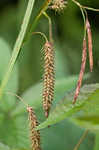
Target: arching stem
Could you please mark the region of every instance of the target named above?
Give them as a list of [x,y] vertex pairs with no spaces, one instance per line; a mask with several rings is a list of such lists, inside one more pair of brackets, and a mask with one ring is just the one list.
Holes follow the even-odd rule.
[[49,40],[52,44],[53,43],[52,32],[52,23],[51,19],[46,12],[43,12],[44,16],[48,19],[49,23]]
[[75,147],[74,150],[78,150],[80,146],[88,134],[89,130],[86,130],[81,137],[79,141]]

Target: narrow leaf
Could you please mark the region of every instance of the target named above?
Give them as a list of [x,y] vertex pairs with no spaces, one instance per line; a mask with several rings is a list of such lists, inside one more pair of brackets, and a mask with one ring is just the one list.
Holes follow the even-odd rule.
[[17,39],[14,47],[13,50],[11,58],[6,72],[2,81],[0,88],[0,95],[2,98],[2,93],[6,85],[7,84],[13,69],[15,63],[19,53],[22,45],[23,43],[24,38],[29,22],[30,18],[34,4],[34,1],[36,0],[29,0],[27,8],[23,21],[20,32]]

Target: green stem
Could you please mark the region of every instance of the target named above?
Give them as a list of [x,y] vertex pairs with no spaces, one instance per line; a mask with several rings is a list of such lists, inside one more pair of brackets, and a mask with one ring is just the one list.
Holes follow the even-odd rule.
[[48,20],[49,22],[49,40],[52,44],[53,43],[52,32],[52,24],[51,19],[47,14],[46,12],[43,13],[44,15]]
[[2,97],[3,91],[9,79],[13,69],[15,63],[17,58],[22,46],[23,42],[28,41],[24,39],[26,38],[24,37],[26,37],[27,40],[30,36],[31,38],[31,34],[36,26],[38,22],[38,21],[43,13],[45,11],[46,11],[47,8],[49,4],[52,0],[45,0],[45,2],[40,12],[37,16],[33,22],[32,28],[31,26],[29,33],[28,31],[28,35],[25,36],[28,25],[29,23],[30,18],[34,4],[34,1],[36,0],[29,0],[26,12],[24,17],[22,27],[21,25],[21,30],[16,41],[12,54],[8,67],[7,72],[6,72],[3,80],[2,81],[0,88],[0,98]]
[[95,11],[99,12],[99,9],[97,9],[85,6],[81,5],[78,1],[74,0],[72,0],[74,3],[80,7],[84,8],[82,9],[92,10],[90,11]]
[[81,10],[84,22],[84,37],[86,37],[86,19],[83,8],[81,6],[80,9]]
[[88,10],[99,12],[99,9],[92,8],[90,7],[84,6],[82,7]]
[[39,20],[44,12],[47,10],[48,6],[51,2],[53,0],[45,0],[45,1],[40,11],[33,22],[32,25],[29,30],[24,39],[24,44],[27,40],[28,42],[28,40],[31,36],[31,34],[37,25]]
[[2,81],[0,88],[0,99],[2,96],[2,94],[5,87],[9,79],[15,63],[21,48],[24,38],[28,25],[32,11],[34,5],[34,1],[36,0],[29,0],[27,8],[23,21],[20,32],[16,41],[12,54],[10,61],[8,65],[8,67],[7,72],[6,72],[3,80]]
[[46,43],[48,41],[46,35],[44,33],[40,32],[34,32],[31,34],[38,34],[42,36],[45,40]]
[[84,7],[78,2],[76,0],[72,0],[72,2],[73,2],[80,8],[84,22],[84,37],[86,37],[86,20],[85,16],[84,11],[86,11]]

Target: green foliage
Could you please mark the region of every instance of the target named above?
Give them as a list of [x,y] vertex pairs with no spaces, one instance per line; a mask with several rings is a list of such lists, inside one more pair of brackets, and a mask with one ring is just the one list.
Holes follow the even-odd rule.
[[99,133],[97,131],[96,136],[95,145],[94,150],[98,150],[99,148]]
[[[99,136],[94,129],[99,129],[99,99],[98,101],[99,93],[99,84],[93,84],[87,85],[88,83],[99,82],[99,64],[98,60],[99,56],[98,45],[99,42],[98,37],[98,15],[96,16],[96,13],[92,13],[92,14],[88,11],[89,18],[92,26],[93,37],[94,43],[94,72],[88,77],[86,81],[86,85],[82,88],[78,99],[76,104],[72,106],[72,102],[74,93],[74,87],[76,86],[78,75],[74,75],[75,73],[78,74],[80,68],[81,60],[81,52],[83,32],[83,23],[81,15],[79,8],[74,5],[71,1],[69,1],[66,9],[62,14],[58,15],[50,11],[48,12],[52,19],[55,50],[56,70],[55,93],[53,104],[51,109],[50,114],[48,119],[45,118],[44,113],[42,109],[42,90],[43,86],[40,82],[41,77],[42,73],[41,72],[42,66],[40,60],[41,57],[40,50],[45,42],[38,36],[31,36],[30,33],[31,29],[35,28],[38,22],[38,19],[35,19],[41,7],[43,2],[36,1],[33,13],[32,12],[32,8],[34,4],[34,1],[30,1],[33,2],[29,6],[28,10],[29,12],[26,16],[24,24],[24,27],[22,26],[20,35],[13,50],[15,50],[13,54],[14,58],[13,64],[11,70],[14,66],[13,72],[11,74],[10,79],[4,89],[4,93],[2,99],[0,99],[0,150],[30,150],[29,129],[28,113],[26,111],[26,107],[23,102],[19,101],[16,97],[7,93],[8,92],[16,93],[18,92],[24,100],[24,102],[28,104],[33,107],[35,111],[40,124],[38,127],[39,129],[44,128],[43,130],[40,130],[41,134],[41,144],[43,150],[73,150],[75,145],[76,145],[84,131],[83,127],[89,129],[95,133],[89,133],[86,139],[81,145],[79,150],[94,150],[99,150]],[[1,83],[8,68],[9,61],[11,57],[11,49],[18,33],[20,31],[20,27],[28,1],[21,0],[17,6],[18,7],[7,7],[4,11],[0,12],[1,23],[0,24],[0,34],[4,39],[0,38],[0,83]],[[48,37],[48,23],[43,16],[38,25],[37,31],[45,32]],[[90,2],[85,0],[82,3],[86,5],[94,7],[98,6],[99,2],[98,0],[94,0],[94,2]],[[30,36],[31,40],[25,44],[20,51],[20,50],[26,31],[27,32],[25,40]],[[20,55],[17,61],[17,64],[15,64],[16,59],[19,53],[18,50],[16,53],[17,45],[20,52]],[[93,22],[93,18],[95,15],[96,17],[97,27]],[[43,10],[47,8],[46,4]],[[31,12],[32,14],[31,21],[30,18]],[[96,133],[96,139],[93,137]],[[42,10],[40,14],[39,18],[42,14]],[[88,64],[86,71],[90,72],[88,71]],[[50,125],[50,128],[46,128]],[[30,25],[28,26],[29,21]],[[29,27],[27,30],[27,26]]]
[[0,149],[3,150],[9,150],[11,149],[7,146],[1,143],[0,144]]
[[[18,145],[20,144],[25,145],[21,143],[20,142],[20,137],[25,137],[22,135],[24,134],[18,134],[22,132],[19,132],[23,130],[23,127],[19,126],[19,123],[23,122],[22,123],[21,125],[23,124],[24,120],[25,119],[20,116],[18,117],[20,118],[16,118],[11,115],[11,112],[15,109],[16,105],[16,98],[8,94],[7,92],[11,92],[16,93],[18,89],[18,70],[17,66],[16,66],[6,87],[4,91],[4,95],[3,96],[1,100],[0,98],[0,140],[1,142],[6,144],[11,147],[19,147]],[[1,51],[0,60],[2,60],[2,63],[0,63],[0,70],[1,70],[0,74],[1,80],[3,77],[8,64],[9,60],[11,56],[10,51],[11,51],[9,46],[4,40],[0,39],[0,47]],[[21,146],[22,148],[24,147],[22,146]]]
[[72,104],[73,97],[74,93],[67,94],[65,98],[58,104],[56,106],[52,111],[49,116],[47,120],[43,123],[37,127],[37,129],[41,129],[47,127],[48,125],[52,125],[65,119],[66,118],[71,118],[71,117],[76,120],[77,120],[77,124],[78,123],[82,126],[91,129],[99,129],[98,123],[99,124],[97,117],[98,119],[99,115],[98,117],[99,108],[98,110],[99,104],[98,98],[99,96],[99,84],[94,84],[90,85],[87,85],[82,88],[79,96],[77,101],[75,105]]
[[7,69],[6,70],[5,75],[4,73],[4,78],[3,78],[1,83],[0,90],[1,90],[0,93],[1,97],[3,95],[3,91],[6,86],[6,84],[7,84],[11,74],[13,70],[13,68],[19,53],[22,46],[23,42],[26,32],[29,22],[32,11],[34,4],[35,1],[33,0],[29,0],[27,7],[27,9],[24,17],[23,22],[21,26],[20,32],[16,41],[15,46],[14,46],[12,55],[10,59],[10,62]]
[[[42,89],[43,85],[40,83],[39,83],[34,86],[30,88],[25,92],[23,93],[22,97],[26,103],[27,103],[31,106],[36,110],[42,107]],[[66,78],[68,79],[63,78],[65,79],[60,79],[56,81],[55,86],[55,95],[53,103],[55,103],[52,105],[56,105],[54,104],[56,103],[64,96],[66,92],[70,90],[75,86],[77,81],[77,77],[75,76],[71,77]],[[16,115],[20,114],[20,113],[24,112],[24,109],[22,101],[16,108],[16,110],[14,110],[13,114]]]
[[[18,69],[16,65],[12,73],[9,81],[5,89],[4,90],[4,94],[2,98],[1,100],[0,98],[0,109],[6,111],[6,112],[10,109],[12,109],[15,103],[15,98],[12,98],[12,96],[8,95],[7,92],[10,91],[15,93],[18,89]],[[0,39],[0,51],[1,51],[0,55],[0,59],[2,63],[0,63],[0,71],[1,69],[0,74],[0,79],[2,80],[4,76],[5,72],[7,68],[7,64],[8,65],[11,54],[10,53],[11,49],[9,45],[2,39]]]
[[[51,150],[57,149],[57,150],[61,148],[64,150],[67,148],[69,149],[73,149],[73,148],[77,142],[83,131],[79,128],[78,128],[70,122],[66,120],[67,121],[65,121],[61,123],[46,129],[41,132],[41,139],[42,147],[44,150],[49,149],[47,150],[53,149]],[[42,111],[42,104],[41,99],[42,85],[40,84],[38,84],[33,87],[29,88],[23,95],[22,97],[26,103],[27,103],[35,109],[37,116],[40,122],[44,120],[45,120],[45,118]],[[70,77],[66,79],[60,79],[56,81],[55,92],[55,99],[53,102],[53,108],[57,102],[64,96],[66,92],[71,90],[74,87],[77,80],[77,77]],[[12,115],[17,117],[17,118],[22,114],[24,114],[24,111],[25,107],[23,103],[21,101],[17,106],[15,110],[12,113]],[[93,146],[93,142],[90,141],[90,137],[94,135],[89,135],[88,138],[91,143],[91,144],[89,147],[90,150]],[[81,149],[82,150],[84,149],[87,150],[88,146],[87,148],[83,143]],[[72,137],[72,135],[75,135],[76,133],[76,136],[74,140]],[[25,135],[23,136],[28,138],[27,135]],[[57,141],[58,140],[61,142],[57,143]],[[20,136],[21,134],[22,130],[21,132],[20,130]],[[67,137],[67,134],[70,136]],[[20,127],[21,125],[22,123],[20,123]],[[72,132],[71,132],[71,128],[72,128]],[[25,141],[25,145],[26,147],[26,143]],[[72,141],[72,145],[70,144]],[[72,133],[70,135],[69,134],[69,133]],[[23,123],[24,125],[25,123],[25,122]],[[21,141],[23,142],[22,139]],[[50,145],[48,144],[51,143]],[[63,144],[60,144],[61,143]]]

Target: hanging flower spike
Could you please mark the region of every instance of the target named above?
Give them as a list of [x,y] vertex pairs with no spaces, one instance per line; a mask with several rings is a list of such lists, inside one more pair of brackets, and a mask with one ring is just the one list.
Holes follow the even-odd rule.
[[63,0],[52,0],[52,5],[53,6],[49,7],[57,12],[59,12],[64,11],[62,10],[66,7],[67,1]]
[[48,117],[50,108],[54,97],[54,55],[53,44],[52,46],[51,42],[47,41],[44,46],[44,71],[43,86],[43,107],[45,114],[46,117]]
[[86,21],[86,27],[88,38],[88,46],[89,54],[89,58],[90,70],[92,73],[93,67],[93,58],[92,45],[92,36],[90,24],[87,16]]
[[32,150],[41,150],[40,145],[40,134],[39,130],[37,130],[39,131],[35,130],[35,127],[39,126],[38,125],[37,119],[35,114],[34,113],[33,109],[31,108],[33,107],[29,107],[28,105],[27,110],[29,114],[30,127],[31,137],[32,147],[31,145]]
[[87,55],[86,50],[87,48],[86,43],[86,39],[84,36],[83,45],[82,58],[82,62],[80,72],[78,81],[77,86],[74,97],[73,104],[75,104],[80,91],[81,86],[84,73],[85,70],[86,60]]

